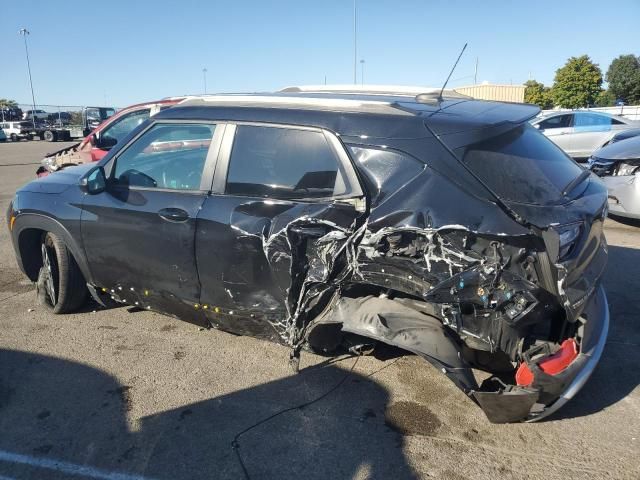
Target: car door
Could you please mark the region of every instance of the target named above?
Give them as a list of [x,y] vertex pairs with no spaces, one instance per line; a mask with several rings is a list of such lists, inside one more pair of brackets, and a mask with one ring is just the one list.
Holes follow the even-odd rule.
[[612,137],[612,118],[608,116],[590,112],[575,112],[574,144],[573,148],[575,152],[574,156],[580,158],[587,158],[598,148],[605,144]]
[[351,162],[341,143],[333,134],[320,129],[278,125],[228,124],[226,130],[214,178],[213,194],[206,199],[199,214],[196,238],[196,257],[201,283],[201,303],[211,323],[224,330],[283,341],[292,331],[287,319],[303,316],[309,305],[303,305],[303,297],[312,288],[318,296],[329,294],[332,267],[363,215],[364,207],[363,194]]
[[81,227],[83,243],[94,282],[100,287],[128,303],[178,316],[196,323],[203,323],[204,319],[195,306],[199,303],[200,288],[194,254],[194,244],[197,215],[210,188],[219,135],[216,125],[204,122],[157,122],[152,124],[116,154],[104,167],[107,174],[107,190],[101,193],[86,196],[82,206]]
[[564,150],[567,154],[571,155],[572,149],[573,118],[573,114],[568,113],[566,114],[554,115],[541,121],[535,125],[542,133]]

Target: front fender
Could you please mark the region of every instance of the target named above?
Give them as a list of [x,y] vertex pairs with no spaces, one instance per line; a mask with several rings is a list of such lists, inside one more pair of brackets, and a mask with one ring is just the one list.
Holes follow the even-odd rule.
[[37,281],[37,271],[34,272],[32,259],[26,256],[30,254],[30,250],[24,248],[27,232],[31,230],[39,230],[52,233],[59,237],[65,244],[75,259],[86,281],[91,283],[92,279],[84,251],[82,246],[64,225],[57,220],[43,214],[30,212],[28,213],[17,213],[11,232],[12,241],[18,265],[21,271],[33,281]]

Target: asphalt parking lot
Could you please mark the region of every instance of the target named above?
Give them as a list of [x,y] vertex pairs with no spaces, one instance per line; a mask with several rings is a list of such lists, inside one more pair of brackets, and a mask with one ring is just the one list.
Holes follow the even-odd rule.
[[129,312],[125,307],[103,310],[90,306],[76,315],[54,316],[36,304],[34,288],[17,269],[3,214],[16,188],[32,179],[43,153],[65,146],[36,141],[0,144],[0,208],[4,219],[0,231],[0,479],[156,479],[243,478],[243,470],[230,443],[239,432],[277,411],[316,398],[341,381],[341,385],[323,399],[303,409],[295,409],[245,433],[239,439],[239,451],[251,478],[369,478],[384,479],[427,478],[450,479],[540,478],[551,479],[640,479],[640,319],[640,227],[607,220],[606,229],[611,254],[605,280],[612,320],[608,344],[596,372],[580,394],[552,418],[536,424],[491,425],[479,408],[434,368],[418,358],[386,349],[377,355],[335,362],[303,352],[300,374],[292,374],[287,364],[288,348],[250,338],[209,331],[150,312]]

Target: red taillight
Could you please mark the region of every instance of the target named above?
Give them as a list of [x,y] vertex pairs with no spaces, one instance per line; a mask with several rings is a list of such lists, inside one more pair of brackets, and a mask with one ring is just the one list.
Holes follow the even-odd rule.
[[[549,375],[555,375],[559,373],[569,366],[578,355],[578,347],[575,339],[568,339],[563,341],[559,350],[555,353],[537,363],[538,367],[545,373]],[[516,379],[517,385],[524,386],[530,386],[534,380],[534,375],[526,363],[521,363],[516,372]]]

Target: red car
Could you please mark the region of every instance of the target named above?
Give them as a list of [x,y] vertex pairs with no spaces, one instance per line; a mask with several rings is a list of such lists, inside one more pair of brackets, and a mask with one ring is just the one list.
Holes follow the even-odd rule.
[[49,173],[69,166],[98,161],[104,157],[109,150],[139,125],[151,116],[182,101],[185,97],[175,97],[167,99],[136,104],[121,110],[103,122],[79,143],[55,152],[46,155],[36,173],[39,177],[48,175]]

